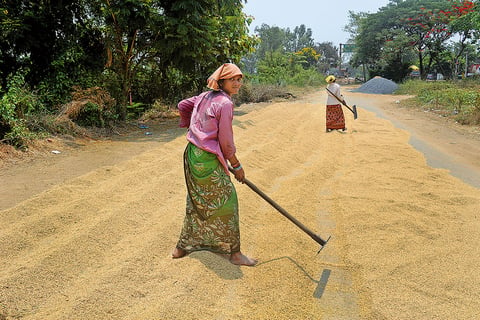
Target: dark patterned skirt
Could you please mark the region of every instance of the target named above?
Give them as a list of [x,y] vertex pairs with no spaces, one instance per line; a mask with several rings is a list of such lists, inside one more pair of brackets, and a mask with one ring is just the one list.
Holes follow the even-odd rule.
[[189,252],[201,250],[207,250],[219,253],[230,254],[240,251],[240,238],[237,194],[233,184],[216,155],[203,150],[189,143],[184,153],[184,170],[187,189],[186,214],[180,238],[176,246]]
[[345,127],[345,121],[344,114],[342,108],[340,104],[336,105],[327,105],[326,108],[326,130],[330,129],[334,130],[339,129],[344,129]]

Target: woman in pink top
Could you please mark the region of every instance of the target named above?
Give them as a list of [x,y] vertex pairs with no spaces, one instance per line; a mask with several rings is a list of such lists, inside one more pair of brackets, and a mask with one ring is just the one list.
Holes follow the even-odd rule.
[[236,155],[232,126],[234,105],[231,96],[238,93],[242,84],[243,73],[235,64],[226,63],[219,67],[208,79],[208,87],[213,90],[181,101],[178,105],[181,119],[180,126],[188,128],[187,138],[188,143],[184,153],[184,169],[187,191],[186,214],[179,241],[172,253],[172,258],[181,258],[193,251],[206,250],[222,254],[228,254],[232,264],[252,266],[256,264],[257,260],[245,256],[240,250],[240,240],[238,206],[236,190],[230,178],[228,165],[232,166],[236,180],[243,183],[245,177],[245,173]]

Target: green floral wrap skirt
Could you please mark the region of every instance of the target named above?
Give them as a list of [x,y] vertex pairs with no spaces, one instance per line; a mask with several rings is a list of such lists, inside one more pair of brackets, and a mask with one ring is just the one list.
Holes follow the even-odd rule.
[[177,246],[189,252],[201,250],[207,250],[219,253],[230,254],[240,251],[240,238],[237,194],[233,183],[215,154],[202,150],[189,142],[184,153],[184,170],[187,189],[186,213],[182,230]]

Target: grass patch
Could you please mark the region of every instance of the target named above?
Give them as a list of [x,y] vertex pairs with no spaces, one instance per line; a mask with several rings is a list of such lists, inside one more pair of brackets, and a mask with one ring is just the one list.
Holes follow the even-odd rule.
[[258,84],[254,84],[247,82],[242,86],[238,95],[234,96],[234,100],[237,105],[245,103],[256,103],[267,102],[271,101],[276,98],[287,98],[295,97],[290,87],[276,85]]
[[402,104],[408,107],[416,106],[428,111],[436,113],[446,117],[452,118],[459,123],[465,125],[480,125],[480,84],[478,80],[446,81],[432,81],[410,80],[399,86],[395,94],[404,94],[413,95],[416,97],[402,101]]

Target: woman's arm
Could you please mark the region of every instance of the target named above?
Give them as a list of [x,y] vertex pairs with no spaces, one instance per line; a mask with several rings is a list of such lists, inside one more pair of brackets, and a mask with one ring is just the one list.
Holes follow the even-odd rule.
[[233,103],[230,103],[222,106],[219,111],[218,119],[219,123],[218,138],[221,150],[225,158],[230,164],[233,169],[236,180],[243,183],[245,178],[245,173],[236,155],[236,148],[234,143],[232,122],[233,120]]
[[194,105],[197,97],[196,96],[180,101],[177,106],[179,110],[180,116],[180,120],[179,127],[188,128],[190,125],[191,116],[193,111]]

